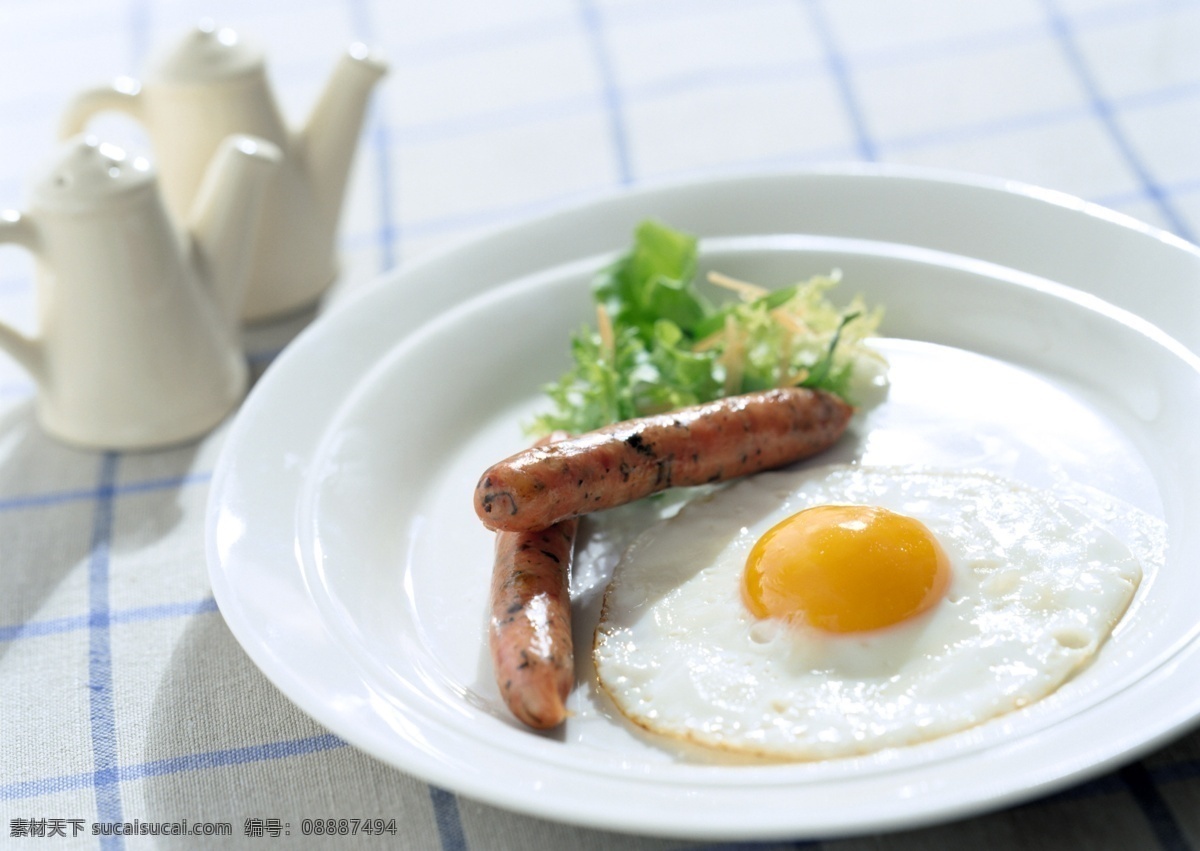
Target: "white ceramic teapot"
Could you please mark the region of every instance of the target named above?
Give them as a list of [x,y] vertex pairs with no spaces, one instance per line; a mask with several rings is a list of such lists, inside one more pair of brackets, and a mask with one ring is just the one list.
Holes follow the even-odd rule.
[[256,320],[283,314],[315,301],[337,275],[336,240],[345,186],[372,89],[388,68],[385,63],[362,44],[353,44],[340,60],[304,127],[292,133],[286,126],[268,84],[262,53],[232,30],[203,22],[152,63],[142,83],[124,77],[107,86],[80,93],[69,105],[59,128],[63,138],[79,133],[98,111],[117,110],[135,117],[148,131],[168,208],[179,218],[190,210],[204,170],[217,146],[228,135],[242,133],[266,139],[284,151],[284,160],[264,199],[262,226],[242,318]]
[[27,369],[38,384],[37,415],[46,431],[69,442],[95,448],[138,449],[180,442],[202,434],[222,419],[246,391],[247,368],[238,337],[238,322],[264,189],[281,156],[274,144],[237,135],[223,142],[201,184],[189,232],[179,232],[165,209],[153,170],[145,158],[130,158],[121,149],[82,136],[69,142],[49,172],[34,185],[28,213],[0,212],[0,241],[25,245],[37,258],[38,337],[31,338],[0,322],[0,347]]

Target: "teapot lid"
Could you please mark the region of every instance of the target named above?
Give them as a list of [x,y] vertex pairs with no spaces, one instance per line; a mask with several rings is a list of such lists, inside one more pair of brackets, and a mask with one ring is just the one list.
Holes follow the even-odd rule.
[[161,82],[180,84],[215,82],[262,70],[264,53],[255,45],[247,41],[231,28],[217,26],[211,19],[205,19],[178,41],[152,61],[147,76]]
[[144,157],[131,157],[122,149],[109,143],[100,142],[95,136],[77,136],[66,143],[53,165],[33,187],[32,198],[40,207],[69,211],[83,211],[132,193],[155,182],[155,173],[148,159]]

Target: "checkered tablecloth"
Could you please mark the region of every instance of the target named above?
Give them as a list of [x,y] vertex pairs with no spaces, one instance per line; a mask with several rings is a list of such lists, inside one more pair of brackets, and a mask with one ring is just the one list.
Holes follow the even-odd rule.
[[[857,160],[918,164],[1012,178],[1083,196],[1194,240],[1200,232],[1200,2],[1193,0],[359,0],[0,0],[0,208],[24,208],[31,180],[54,150],[56,121],[72,92],[121,74],[139,75],[148,54],[206,16],[263,42],[281,103],[293,121],[303,116],[342,47],[356,38],[382,47],[393,68],[376,95],[361,141],[341,232],[345,272],[323,311],[382,273],[453,239],[627,186],[673,178]],[[189,446],[152,453],[89,453],[48,439],[33,418],[34,385],[13,361],[0,357],[0,846],[18,848],[320,847],[446,849],[511,849],[700,847],[574,828],[509,813],[433,788],[355,750],[305,716],[259,674],[227,630],[210,592],[201,533],[210,477],[228,426]],[[1133,764],[1059,795],[977,818],[906,833],[762,847],[1065,849],[1200,848],[1200,735],[1194,733]],[[33,260],[20,249],[0,246],[0,317],[33,334],[37,328]],[[93,824],[183,821],[231,824],[230,838],[94,837]],[[356,819],[393,822],[395,834],[301,840],[302,819]],[[251,363],[261,372],[305,321],[296,320],[247,332]],[[146,143],[134,124],[110,115],[94,129],[135,150]]]

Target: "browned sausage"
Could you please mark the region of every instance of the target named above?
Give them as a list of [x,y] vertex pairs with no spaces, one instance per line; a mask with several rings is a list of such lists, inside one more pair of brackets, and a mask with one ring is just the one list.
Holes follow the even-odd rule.
[[828,448],[844,433],[854,409],[834,394],[802,388],[783,388],[734,396],[669,413],[625,421],[586,434],[518,453],[486,470],[475,490],[475,510],[484,524],[493,529],[515,531],[545,528],[566,518],[627,503],[672,486],[691,486],[722,481],[795,462]]
[[[497,533],[491,591],[491,616],[489,642],[496,680],[506,704],[518,719],[535,728],[544,729],[559,725],[566,717],[565,701],[573,687],[574,675],[569,588],[570,567],[578,521],[572,518],[538,531]],[[538,443],[542,444],[566,434],[559,434]]]

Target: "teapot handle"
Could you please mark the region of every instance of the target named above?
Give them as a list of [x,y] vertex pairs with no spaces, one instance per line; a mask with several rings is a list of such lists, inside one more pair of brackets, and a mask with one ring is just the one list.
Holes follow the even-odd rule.
[[[44,375],[42,346],[40,342],[27,336],[0,320],[0,350],[5,351],[31,374],[38,383],[42,383]],[[39,242],[37,232],[30,217],[11,210],[0,211],[0,243],[9,243],[18,244],[26,248],[34,254],[38,254]]]
[[141,84],[131,77],[119,77],[111,84],[82,91],[69,102],[59,125],[59,138],[64,140],[82,132],[91,118],[99,112],[108,111],[117,111],[125,113],[136,119],[141,119]]

